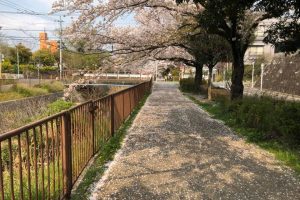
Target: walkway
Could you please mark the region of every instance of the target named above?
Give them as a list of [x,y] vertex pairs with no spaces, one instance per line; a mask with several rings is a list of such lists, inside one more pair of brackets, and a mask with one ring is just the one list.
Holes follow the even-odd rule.
[[282,166],[268,153],[253,145],[247,144],[232,133],[225,125],[211,118],[196,105],[181,94],[175,84],[165,83],[160,83],[154,85],[154,91],[137,117],[126,139],[123,147],[109,167],[104,176],[96,186],[90,199],[136,199],[140,200],[167,199],[242,199],[264,200],[268,199],[291,200],[300,199],[300,179],[296,179],[292,171]]

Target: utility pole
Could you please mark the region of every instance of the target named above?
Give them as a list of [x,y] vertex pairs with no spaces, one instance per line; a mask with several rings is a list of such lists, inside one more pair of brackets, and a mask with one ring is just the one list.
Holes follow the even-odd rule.
[[4,56],[0,51],[0,80],[2,77],[2,62],[4,58]]
[[19,80],[20,76],[20,66],[19,63],[20,65],[19,60],[19,55],[18,46],[16,46],[17,56],[17,77]]
[[59,44],[60,48],[59,49],[60,53],[59,51],[60,59],[59,63],[60,73],[60,80],[62,80],[63,65],[62,62],[62,32],[63,34],[62,25],[62,21],[63,23],[62,18],[60,15],[60,19],[56,22],[59,22],[60,24],[60,42],[59,40],[60,46]]
[[255,61],[253,61],[252,65],[253,63],[252,68],[252,81],[251,88],[254,88],[254,77],[255,65]]
[[261,87],[260,89],[262,92],[263,88],[263,83],[264,69],[265,65],[263,62],[261,65]]

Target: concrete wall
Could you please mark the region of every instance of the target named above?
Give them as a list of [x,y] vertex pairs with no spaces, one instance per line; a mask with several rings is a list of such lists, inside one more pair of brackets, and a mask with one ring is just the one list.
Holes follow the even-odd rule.
[[48,104],[53,102],[62,97],[63,97],[63,93],[53,93],[55,94],[43,95],[45,96],[32,97],[18,100],[14,100],[0,103],[0,134],[19,127],[29,122],[31,118],[38,115],[43,112]]

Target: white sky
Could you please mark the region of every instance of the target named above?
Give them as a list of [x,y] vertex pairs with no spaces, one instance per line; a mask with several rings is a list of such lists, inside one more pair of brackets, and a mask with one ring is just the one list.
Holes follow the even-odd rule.
[[[31,10],[36,12],[47,13],[51,11],[51,7],[54,0],[0,0],[0,26],[2,27],[1,34],[6,37],[1,39],[12,45],[15,45],[21,42],[30,48],[35,49],[38,47],[38,31],[27,31],[23,32],[19,29],[26,30],[45,30],[49,33],[49,36],[54,38],[54,33],[46,30],[54,30],[59,27],[59,23],[54,21],[58,19],[57,17],[43,16],[26,15],[20,14],[14,14],[4,13],[7,11],[18,12],[20,8],[24,8],[28,10]],[[6,30],[9,29],[17,29],[20,31],[12,30]]]
[[[59,29],[59,22],[56,21],[59,20],[59,16],[39,16],[19,14],[15,14],[5,13],[5,11],[16,12],[21,11],[17,9],[23,8],[39,13],[47,13],[51,12],[52,3],[56,0],[0,0],[0,26],[2,29],[0,33],[5,36],[0,39],[7,42],[12,45],[15,45],[21,42],[28,47],[34,50],[38,48],[39,44],[38,39],[39,35],[39,31],[28,31],[31,30],[45,30],[48,34],[49,39],[58,40],[58,36],[54,33]],[[117,22],[118,25],[123,25],[134,24],[134,20],[132,15],[127,15]],[[67,26],[71,21],[71,17],[66,17],[68,18],[63,18],[63,26]],[[12,29],[19,29],[17,30],[10,30]],[[24,30],[23,33],[20,29]]]

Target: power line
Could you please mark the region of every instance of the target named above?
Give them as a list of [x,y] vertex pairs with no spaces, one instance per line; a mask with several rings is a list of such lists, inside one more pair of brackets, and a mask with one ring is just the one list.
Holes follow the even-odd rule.
[[38,12],[30,13],[26,12],[26,13],[18,11],[14,11],[0,10],[0,13],[7,14],[25,15],[39,15],[43,16],[41,15],[50,16],[58,16],[56,17],[62,16],[67,17],[78,16],[81,14],[71,13],[65,14],[61,15],[63,14],[47,13]]
[[[26,39],[30,38],[39,39],[39,37],[35,37],[25,36],[9,36],[5,35],[7,36],[0,36],[0,38],[15,38],[22,39]],[[56,37],[47,37],[50,39],[57,39],[58,41],[58,38]]]
[[6,12],[10,12],[10,14],[14,13],[15,14],[21,14],[34,15],[44,17],[42,18],[47,17],[49,19],[53,20],[53,18],[47,14],[39,13],[32,10],[28,9],[21,5],[11,2],[7,0],[0,0],[0,4],[1,4],[8,7],[16,10],[20,12],[14,12],[8,11]]
[[[4,28],[0,29],[0,31],[23,31],[38,32],[44,32],[45,30],[44,28],[44,30],[40,29],[41,30],[33,29],[23,29],[9,28]],[[54,32],[58,30],[46,30],[47,31]]]
[[[35,13],[22,12],[20,11],[21,12],[13,11],[5,11],[1,10],[0,13],[7,14],[11,14],[26,15],[50,15],[46,13],[33,12]],[[1,1],[0,3],[1,5]]]
[[7,7],[18,10],[18,11],[28,13],[33,13],[35,12],[26,8],[21,5],[17,4],[13,2],[11,2],[7,0],[0,0],[0,4],[1,4]]

